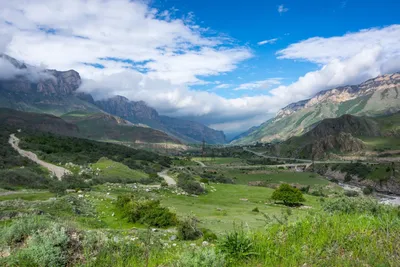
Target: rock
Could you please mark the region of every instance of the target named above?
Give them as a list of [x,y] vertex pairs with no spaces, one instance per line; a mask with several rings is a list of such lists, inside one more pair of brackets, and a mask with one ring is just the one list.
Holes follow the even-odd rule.
[[209,242],[205,241],[203,241],[202,244],[202,246],[208,246],[209,244]]
[[240,198],[241,201],[243,201],[247,202],[249,200],[245,198]]
[[173,241],[177,239],[177,236],[176,235],[172,235],[169,239],[171,241]]

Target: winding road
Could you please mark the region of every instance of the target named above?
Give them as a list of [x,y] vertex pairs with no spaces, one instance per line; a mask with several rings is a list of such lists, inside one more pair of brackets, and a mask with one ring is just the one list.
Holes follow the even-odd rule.
[[11,134],[9,139],[9,143],[13,148],[15,150],[22,156],[28,158],[34,162],[46,168],[60,180],[61,180],[64,175],[72,174],[70,171],[62,167],[57,166],[46,162],[39,159],[35,153],[21,149],[19,146],[20,139],[19,139],[14,135],[16,134]]
[[197,163],[202,167],[206,167],[206,165],[202,162],[198,160],[191,160]]
[[168,169],[167,169],[163,171],[158,173],[159,176],[162,177],[169,186],[176,186],[176,182],[172,177],[168,175]]

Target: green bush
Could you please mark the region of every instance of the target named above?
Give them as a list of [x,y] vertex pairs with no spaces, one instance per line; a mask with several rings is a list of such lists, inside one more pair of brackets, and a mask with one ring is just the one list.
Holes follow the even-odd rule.
[[69,238],[64,227],[53,223],[49,228],[33,233],[27,243],[25,248],[18,250],[16,254],[11,256],[10,260],[11,264],[14,262],[18,265],[39,266],[66,266],[68,261],[67,247],[68,247]]
[[194,217],[189,217],[179,222],[178,227],[177,225],[178,238],[182,240],[195,240],[200,238],[203,234],[201,230],[197,228],[197,219]]
[[42,230],[50,226],[49,220],[45,217],[37,216],[29,217],[24,217],[13,222],[10,227],[5,227],[1,228],[0,233],[0,244],[10,246],[12,247],[23,242],[27,237],[31,235],[35,232]]
[[350,197],[355,197],[359,196],[359,193],[357,191],[351,190],[346,190],[344,193],[345,196]]
[[363,194],[365,195],[369,195],[373,193],[374,189],[372,186],[367,186],[363,188]]
[[217,235],[209,229],[205,228],[201,228],[201,232],[203,233],[203,238],[205,241],[212,242],[218,239]]
[[190,251],[186,251],[182,254],[181,254],[180,258],[176,264],[176,267],[220,267],[225,266],[225,261],[224,256],[220,254],[215,252],[214,248],[202,248],[196,250]]
[[177,219],[176,214],[170,212],[168,208],[164,207],[161,207],[159,200],[141,199],[137,199],[132,195],[128,196],[119,196],[115,205],[121,209],[122,209],[123,215],[128,218],[128,221],[135,223],[139,223],[151,226],[158,227],[164,227],[176,225]]
[[202,178],[201,177],[200,182],[205,184],[209,184],[209,179],[206,178]]
[[368,198],[359,198],[341,197],[337,198],[329,199],[322,204],[323,209],[328,212],[352,213],[368,213],[377,214],[381,213],[385,211],[390,208],[378,203],[376,200]]
[[235,260],[242,260],[256,254],[254,251],[254,246],[251,237],[244,232],[243,229],[235,229],[233,232],[226,234],[223,238],[219,240],[217,247],[221,253],[225,254],[228,259]]
[[275,190],[272,195],[272,199],[277,201],[281,201],[286,205],[295,205],[301,202],[304,202],[305,200],[302,193],[299,189],[293,187],[288,184],[281,184],[278,189]]
[[253,212],[257,212],[258,214],[259,210],[258,207],[256,207],[251,211]]
[[48,188],[52,181],[49,177],[48,173],[47,173],[38,167],[34,166],[29,167],[19,168],[12,169],[0,170],[0,188],[18,189],[22,187],[24,188],[43,189]]
[[191,175],[182,173],[180,174],[179,174],[177,178],[178,178],[177,186],[184,190],[186,192],[190,194],[195,194],[197,195],[205,193],[205,189],[200,185],[200,183],[195,180]]

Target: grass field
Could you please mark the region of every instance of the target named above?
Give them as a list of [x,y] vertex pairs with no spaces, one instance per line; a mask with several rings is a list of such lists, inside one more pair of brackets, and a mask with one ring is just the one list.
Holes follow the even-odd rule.
[[[262,227],[266,224],[263,219],[262,212],[271,216],[275,215],[279,217],[282,211],[285,207],[280,205],[276,205],[270,200],[273,190],[268,188],[260,187],[251,187],[243,185],[219,184],[213,184],[208,187],[208,194],[197,197],[169,194],[162,197],[161,203],[175,211],[181,216],[187,216],[191,214],[200,219],[201,225],[214,231],[220,233],[233,229],[234,225],[243,225],[250,228],[257,228]],[[306,195],[306,200],[305,205],[318,209],[319,205],[317,197]],[[306,213],[306,209],[296,208],[291,208],[293,212],[293,219],[301,216]],[[259,209],[260,213],[251,211],[256,207]],[[216,190],[211,191],[212,187]]]
[[147,178],[148,176],[147,174],[138,170],[134,170],[121,163],[110,160],[106,158],[102,158],[96,163],[91,165],[93,170],[100,169],[100,175],[106,177],[116,177],[124,179],[136,179],[138,180],[142,178]]
[[236,177],[235,182],[239,184],[247,184],[251,181],[266,181],[270,183],[292,183],[306,185],[326,185],[330,183],[327,180],[316,174],[308,172],[294,172],[273,170],[267,171],[262,171],[240,170],[234,169],[236,170],[229,170],[225,172],[225,176],[232,178]]

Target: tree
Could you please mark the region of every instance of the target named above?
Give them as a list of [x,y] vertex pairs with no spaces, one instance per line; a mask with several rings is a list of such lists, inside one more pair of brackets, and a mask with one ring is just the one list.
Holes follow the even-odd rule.
[[274,191],[272,195],[272,199],[278,201],[282,201],[286,205],[291,205],[298,204],[305,201],[305,199],[303,196],[302,192],[298,189],[293,187],[288,184],[281,184],[279,188]]

